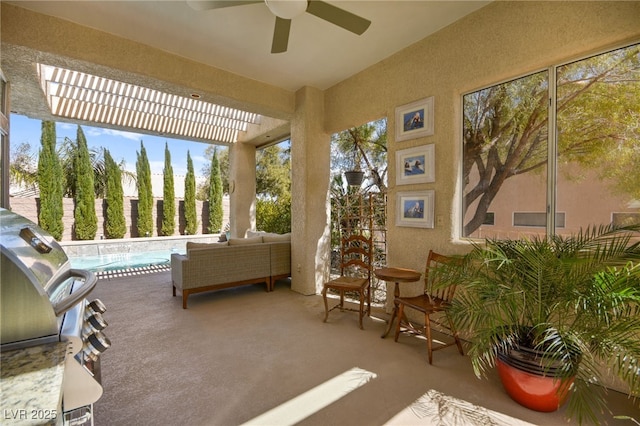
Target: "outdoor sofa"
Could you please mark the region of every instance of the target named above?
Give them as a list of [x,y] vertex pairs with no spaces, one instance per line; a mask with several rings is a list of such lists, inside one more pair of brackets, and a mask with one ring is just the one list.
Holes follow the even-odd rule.
[[225,242],[208,244],[188,242],[186,246],[187,254],[171,254],[171,273],[174,298],[177,290],[181,290],[183,308],[187,309],[187,299],[190,294],[239,286],[250,284],[265,283],[267,292],[273,291],[276,280],[291,276],[291,249],[290,234],[278,234],[262,233],[255,236],[255,232],[246,238],[232,238]]

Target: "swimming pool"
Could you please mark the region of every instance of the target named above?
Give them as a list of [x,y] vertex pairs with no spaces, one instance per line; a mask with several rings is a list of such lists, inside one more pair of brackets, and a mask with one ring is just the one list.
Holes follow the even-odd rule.
[[116,253],[92,256],[72,257],[68,257],[72,268],[89,270],[95,272],[111,271],[133,269],[141,268],[151,266],[166,265],[170,265],[170,258],[172,253],[179,253],[179,251],[173,250],[165,250],[163,251],[155,251],[132,253]]

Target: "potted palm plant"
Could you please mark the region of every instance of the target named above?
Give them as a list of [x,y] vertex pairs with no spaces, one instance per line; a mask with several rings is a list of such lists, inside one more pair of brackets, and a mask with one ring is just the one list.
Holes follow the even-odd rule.
[[460,286],[449,313],[455,325],[471,346],[468,352],[477,377],[485,376],[489,369],[497,367],[507,393],[516,401],[532,409],[552,412],[567,400],[567,415],[581,423],[586,420],[598,422],[596,413],[606,410],[603,382],[603,372],[612,372],[628,386],[630,395],[640,395],[640,241],[640,226],[617,227],[610,225],[589,228],[569,237],[555,236],[516,240],[488,240],[482,244],[475,244],[457,270],[448,270],[445,282],[455,280]]

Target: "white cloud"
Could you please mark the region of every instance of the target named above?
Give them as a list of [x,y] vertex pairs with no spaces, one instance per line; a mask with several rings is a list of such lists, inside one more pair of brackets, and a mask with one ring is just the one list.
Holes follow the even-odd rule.
[[151,173],[157,173],[162,174],[164,169],[164,161],[149,161],[149,165],[150,167]]
[[55,123],[62,129],[69,130],[73,130],[77,129],[77,125],[68,123]]
[[131,140],[138,142],[141,140],[141,136],[139,134],[128,132],[110,129],[102,128],[90,128],[87,132],[89,135],[97,137],[104,135],[107,136],[111,136],[118,137]]

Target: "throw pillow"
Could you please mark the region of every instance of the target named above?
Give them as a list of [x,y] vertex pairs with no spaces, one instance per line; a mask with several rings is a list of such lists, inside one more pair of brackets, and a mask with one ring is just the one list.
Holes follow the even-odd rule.
[[247,230],[245,234],[245,238],[252,238],[262,236],[267,233],[263,232],[265,231],[257,231]]
[[285,234],[267,234],[263,236],[263,240],[265,243],[274,242],[278,242],[289,241],[291,240],[291,236],[290,232]]
[[194,249],[213,248],[217,248],[227,246],[227,243],[202,243],[192,242],[188,241],[187,243],[186,241],[186,250],[188,251]]
[[229,245],[241,245],[262,243],[263,239],[260,235],[260,237],[246,238],[233,238],[229,239]]

